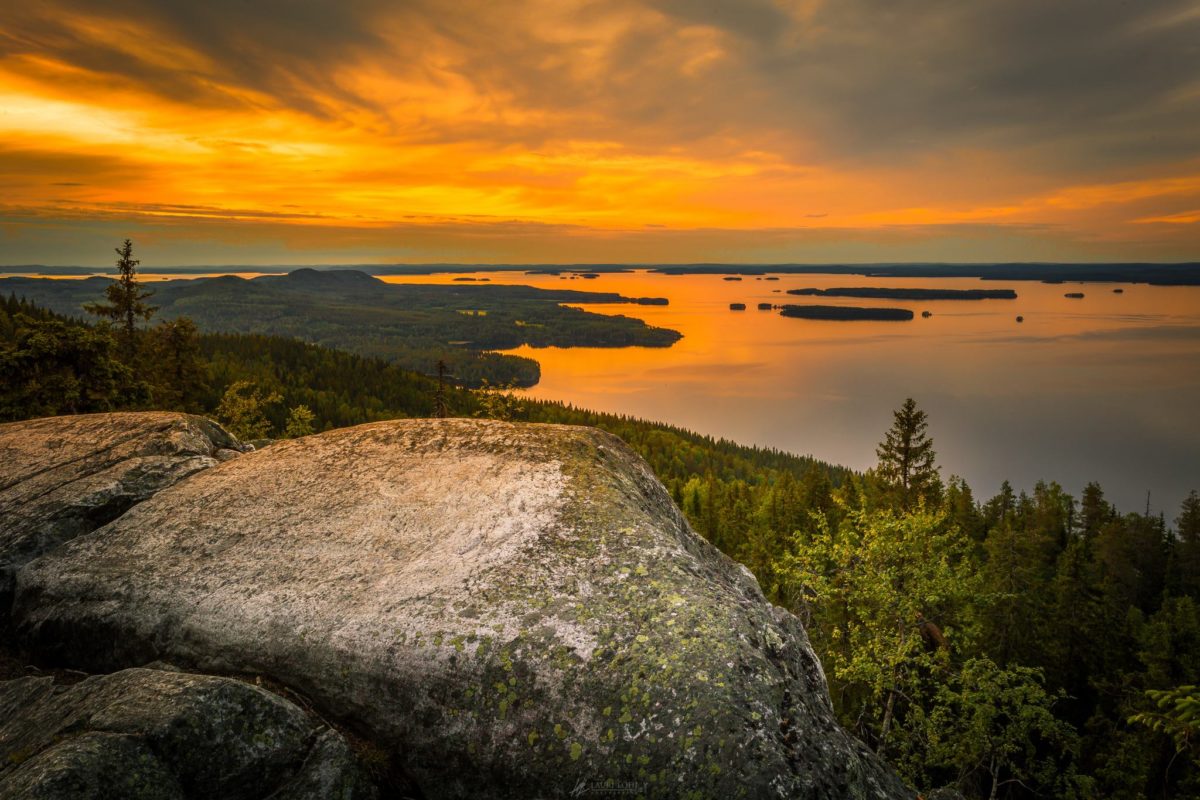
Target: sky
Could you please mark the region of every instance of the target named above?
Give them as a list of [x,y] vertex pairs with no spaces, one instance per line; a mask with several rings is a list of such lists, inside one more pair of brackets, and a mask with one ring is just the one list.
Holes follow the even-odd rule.
[[0,4],[0,264],[104,265],[118,240],[131,236],[146,264],[443,263],[1023,261],[1200,261],[1200,5],[1194,0],[530,0],[204,0],[40,0]]

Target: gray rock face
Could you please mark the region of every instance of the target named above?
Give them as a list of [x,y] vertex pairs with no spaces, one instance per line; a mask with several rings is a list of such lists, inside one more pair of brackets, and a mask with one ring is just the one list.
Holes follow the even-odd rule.
[[390,750],[428,798],[585,796],[615,787],[654,797],[910,798],[898,779],[834,721],[823,673],[798,620],[766,602],[750,574],[693,533],[649,468],[618,439],[592,429],[463,420],[408,420],[367,425],[279,443],[214,467],[161,492],[94,533],[76,538],[19,572],[13,617],[23,643],[48,660],[104,671],[164,658],[204,671],[263,673],[308,695],[323,713],[344,719]]
[[237,441],[216,424],[200,417],[173,413],[112,413],[49,418],[0,425],[0,613],[6,611],[10,602],[14,572],[30,560],[79,535],[98,528],[156,492],[197,471],[215,465],[218,449],[240,450]]
[[374,798],[374,790],[364,781],[344,738],[331,729],[314,724],[298,707],[271,693],[231,679],[147,669],[133,669],[90,678],[72,686],[56,686],[52,678],[27,678],[0,683],[0,798],[152,800],[271,798],[298,800]]

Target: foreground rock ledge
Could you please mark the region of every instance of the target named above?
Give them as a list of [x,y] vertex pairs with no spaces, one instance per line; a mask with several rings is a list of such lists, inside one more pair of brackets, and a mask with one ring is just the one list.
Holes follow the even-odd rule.
[[263,674],[303,692],[320,708],[391,750],[427,797],[560,797],[607,784],[636,787],[649,797],[911,797],[887,769],[834,721],[823,673],[797,620],[767,603],[750,574],[695,535],[644,463],[616,438],[592,429],[463,420],[415,420],[372,424],[279,444],[205,470],[145,501],[105,527],[67,543],[19,572],[13,617],[23,642],[48,661],[108,671],[161,658],[204,671]]
[[241,446],[217,424],[198,416],[174,413],[99,413],[0,424],[0,614],[8,609],[14,574],[23,564],[74,537],[97,528],[121,515],[130,507],[195,472],[217,464],[221,450],[232,453]]
[[363,777],[345,740],[335,731],[309,719],[298,707],[268,692],[231,679],[151,669],[131,669],[108,675],[91,677],[73,686],[57,686],[49,676],[0,682],[0,797],[53,800],[65,798],[111,798],[123,800],[232,800],[269,797],[279,800],[373,800],[377,795]]

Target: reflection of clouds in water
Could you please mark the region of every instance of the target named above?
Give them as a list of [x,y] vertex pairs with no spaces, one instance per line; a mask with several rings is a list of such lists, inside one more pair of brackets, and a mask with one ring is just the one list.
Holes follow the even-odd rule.
[[[755,348],[764,347],[794,349],[798,346],[809,347],[817,344],[823,347],[850,347],[867,344],[876,344],[891,343],[904,339],[916,340],[922,337],[916,334],[907,334],[899,332],[895,334],[875,334],[852,336],[845,335],[824,337],[807,336],[800,340],[789,338],[765,341],[755,343]],[[810,321],[834,326],[852,326],[860,323],[852,321],[836,321],[812,320]],[[906,323],[887,323],[900,325]]]
[[707,378],[714,378],[735,377],[764,372],[767,367],[766,363],[760,362],[740,363],[736,362],[724,362],[720,363],[696,364],[685,364],[655,367],[646,370],[643,374],[649,377],[658,376],[692,379],[688,382],[703,382]]
[[1200,346],[1200,325],[1161,325],[1157,326],[1126,328],[1073,332],[1059,334],[999,337],[995,336],[980,336],[966,340],[987,344],[1042,344],[1066,341],[1194,341]]
[[[597,287],[633,296],[669,296],[670,307],[591,306],[600,313],[623,313],[683,332],[685,339],[668,349],[519,351],[543,362],[543,384],[534,396],[658,420],[740,442],[778,448],[861,469],[873,465],[876,445],[891,422],[892,411],[909,395],[927,410],[944,474],[963,474],[981,499],[992,496],[1004,479],[1027,491],[1039,479],[1058,481],[1076,496],[1088,480],[1099,480],[1111,500],[1126,510],[1141,509],[1148,488],[1170,521],[1188,490],[1200,487],[1200,431],[1193,408],[1200,407],[1200,288],[1142,287],[1118,300],[1091,290],[1083,302],[1062,298],[1068,286],[1020,285],[1020,300],[968,304],[880,303],[933,311],[932,319],[898,323],[791,320],[751,308],[740,317],[727,311],[728,301],[787,303],[797,301],[772,292],[772,285],[743,282],[734,294],[718,276],[639,277],[627,285]],[[802,276],[804,284],[846,285],[844,276]]]
[[1040,316],[1050,317],[1058,319],[1069,320],[1098,321],[1125,322],[1152,322],[1173,319],[1193,319],[1195,317],[1163,314],[1159,313],[1151,314],[1075,313],[1064,312],[1053,314],[1042,312]]

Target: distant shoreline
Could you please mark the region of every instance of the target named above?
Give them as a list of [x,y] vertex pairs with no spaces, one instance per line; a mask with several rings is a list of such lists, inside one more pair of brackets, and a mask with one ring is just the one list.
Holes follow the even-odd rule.
[[[323,271],[353,269],[377,276],[424,275],[482,272],[518,272],[543,275],[552,274],[601,275],[645,270],[666,275],[711,275],[824,274],[900,278],[975,278],[986,280],[1061,282],[1145,283],[1153,285],[1200,285],[1200,262],[1167,263],[1125,262],[1087,264],[1079,263],[1044,263],[996,262],[967,264],[951,263],[800,264],[721,264],[711,263],[677,264],[433,264],[228,265],[143,266],[143,272],[172,275],[248,272],[267,274],[282,274],[306,267]],[[108,273],[108,267],[34,265],[0,266],[0,275],[36,274],[48,276],[77,276]]]

